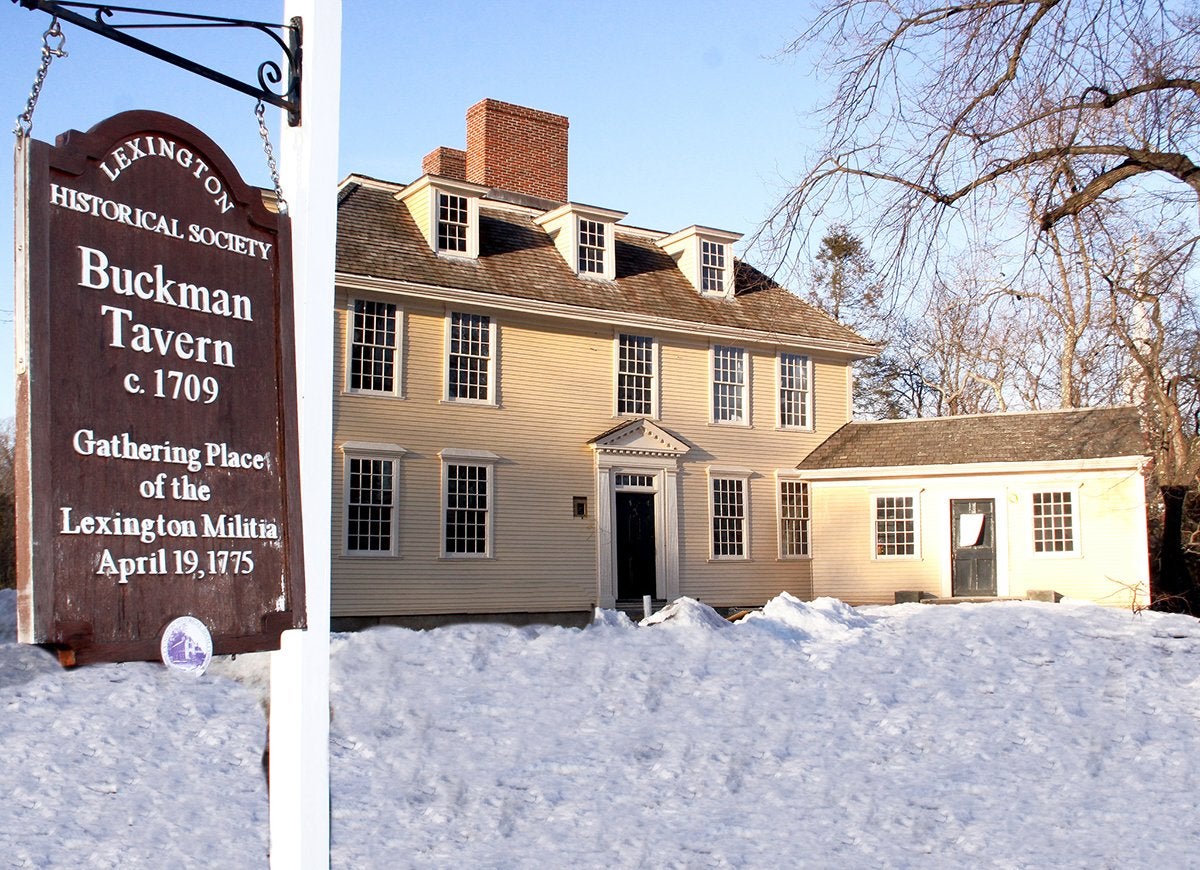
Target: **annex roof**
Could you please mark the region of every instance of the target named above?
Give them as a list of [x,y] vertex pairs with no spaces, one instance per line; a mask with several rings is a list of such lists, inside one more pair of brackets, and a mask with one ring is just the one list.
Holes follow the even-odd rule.
[[491,294],[502,304],[505,299],[528,300],[624,315],[661,318],[728,329],[752,330],[789,343],[801,343],[805,340],[861,358],[877,352],[877,346],[837,322],[748,265],[736,263],[736,297],[731,300],[705,298],[696,291],[669,255],[655,244],[664,234],[616,226],[616,280],[602,283],[577,276],[559,254],[549,236],[534,220],[541,212],[481,198],[478,260],[464,262],[438,256],[426,243],[406,207],[395,196],[403,187],[352,175],[340,191],[336,269],[341,276],[353,276]]
[[862,468],[1016,462],[1044,462],[1138,456],[1146,452],[1136,407],[1112,407],[1089,409],[1007,413],[891,421],[853,422],[846,424],[810,453],[797,467],[801,469]]

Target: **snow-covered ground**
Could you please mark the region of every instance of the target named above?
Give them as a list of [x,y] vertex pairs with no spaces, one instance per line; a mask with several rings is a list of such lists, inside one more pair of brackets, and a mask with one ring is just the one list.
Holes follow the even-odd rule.
[[[1122,612],[1074,604],[913,605],[855,610],[828,599],[806,604],[781,595],[759,614],[733,626],[686,599],[653,626],[638,628],[612,613],[586,630],[471,625],[423,633],[387,628],[334,638],[330,774],[334,868],[893,867],[1169,868],[1197,866],[1195,821],[1200,815],[1200,624],[1186,617]],[[145,663],[63,670],[42,651],[13,644],[13,595],[0,591],[0,867],[266,867],[267,799],[260,759],[266,725],[259,698],[262,656],[221,662],[197,681]]]

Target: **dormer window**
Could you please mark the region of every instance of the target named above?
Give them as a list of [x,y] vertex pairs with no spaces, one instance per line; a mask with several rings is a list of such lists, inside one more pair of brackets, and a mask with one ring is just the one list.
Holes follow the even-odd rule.
[[439,191],[437,195],[438,201],[437,244],[439,251],[462,254],[468,250],[469,211],[468,197]]
[[572,203],[568,203],[534,219],[536,223],[544,228],[563,258],[578,276],[597,279],[612,280],[616,278],[615,257],[615,225],[626,213]]
[[479,200],[487,188],[451,179],[425,175],[396,195],[408,208],[415,222],[432,250],[441,256],[474,259],[478,257],[479,235]]
[[701,239],[701,292],[706,293],[724,294],[726,285],[726,246],[722,243]]
[[601,222],[580,218],[579,223],[578,256],[578,270],[580,274],[587,274],[604,275],[605,247],[605,227]]
[[717,298],[732,299],[735,292],[733,270],[734,260],[731,247],[741,237],[737,234],[704,227],[693,226],[659,240],[658,245],[674,259],[683,274],[702,295]]

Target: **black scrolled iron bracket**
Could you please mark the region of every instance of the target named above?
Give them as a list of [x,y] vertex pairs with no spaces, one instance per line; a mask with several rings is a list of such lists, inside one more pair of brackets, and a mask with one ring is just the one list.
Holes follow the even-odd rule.
[[[147,9],[56,0],[11,0],[26,9],[46,12],[62,21],[68,22],[287,111],[289,126],[301,125],[302,21],[296,16],[286,25],[254,21]],[[169,28],[250,28],[267,35],[282,49],[287,66],[286,87],[280,94],[272,88],[285,80],[278,63],[268,60],[258,66],[256,86],[215,70],[129,34],[129,30]],[[139,20],[133,23],[108,23],[117,14],[167,19],[166,23],[149,23]],[[92,15],[82,14],[76,10],[88,10]]]

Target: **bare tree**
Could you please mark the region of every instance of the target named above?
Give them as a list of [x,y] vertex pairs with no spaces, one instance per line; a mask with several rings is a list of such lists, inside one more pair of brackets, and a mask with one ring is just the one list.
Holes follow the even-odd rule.
[[[1019,262],[1017,278],[994,291],[1043,317],[1034,333],[1043,351],[992,357],[986,340],[973,346],[974,360],[963,356],[963,335],[918,320],[915,339],[935,337],[939,348],[923,347],[921,383],[934,391],[939,414],[974,406],[1003,408],[1012,394],[1032,407],[1050,403],[1047,390],[1055,388],[1064,407],[1111,400],[1117,388],[1118,355],[1137,370],[1167,526],[1183,515],[1182,494],[1195,487],[1200,464],[1200,420],[1190,411],[1185,388],[1196,379],[1196,359],[1187,360],[1180,325],[1189,302],[1182,262],[1190,262],[1200,196],[1200,92],[1200,23],[1193,5],[1149,0],[831,0],[788,51],[819,52],[836,85],[821,119],[826,138],[808,168],[759,233],[765,254],[784,264],[807,246],[814,217],[846,210],[877,216],[869,231],[893,301],[925,286],[932,299],[924,316],[982,314],[979,294],[946,299],[948,253],[958,260],[974,245],[1011,251]],[[1200,595],[1179,572],[1180,526],[1164,530],[1160,565],[1195,598],[1188,605],[1200,614]],[[1154,237],[1159,254],[1138,261],[1132,240]],[[995,305],[978,325],[994,337],[1009,327],[994,321]],[[1045,353],[1053,347],[1057,357],[1052,377]],[[1025,330],[1020,347],[1033,346]]]
[[829,206],[877,193],[881,231],[893,242],[893,266],[913,265],[945,237],[945,221],[963,215],[977,221],[979,209],[1004,208],[1002,183],[1018,175],[1031,196],[1036,227],[1045,230],[1086,209],[1117,187],[1135,188],[1137,179],[1161,178],[1156,195],[1171,195],[1181,188],[1200,199],[1200,168],[1192,160],[1200,130],[1200,29],[1189,5],[1180,11],[1164,3],[1099,0],[974,0],[947,4],[931,0],[834,0],[788,50],[821,53],[835,77],[836,88],[822,115],[827,138],[808,171],[771,216],[769,238],[782,243],[776,254],[786,257],[793,240],[806,236],[808,216]]

